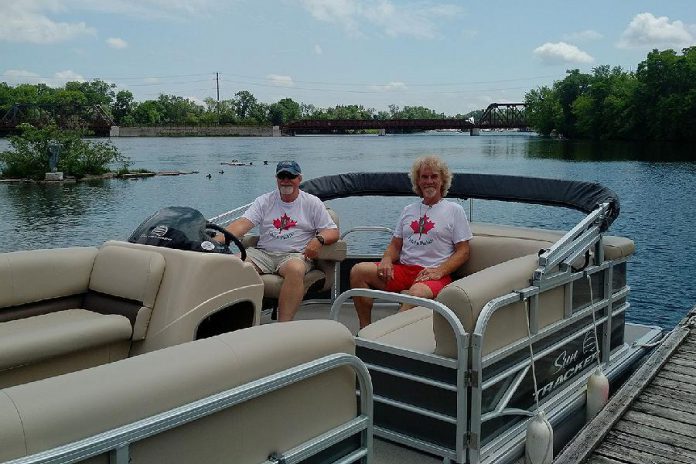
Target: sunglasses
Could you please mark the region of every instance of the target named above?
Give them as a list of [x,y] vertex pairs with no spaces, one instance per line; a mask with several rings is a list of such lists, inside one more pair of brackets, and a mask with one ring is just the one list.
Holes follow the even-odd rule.
[[299,176],[286,172],[282,172],[276,175],[277,179],[286,180],[293,180],[297,178]]

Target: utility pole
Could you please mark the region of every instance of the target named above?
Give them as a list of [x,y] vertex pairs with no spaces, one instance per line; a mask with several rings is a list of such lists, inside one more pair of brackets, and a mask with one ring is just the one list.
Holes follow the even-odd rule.
[[220,101],[219,82],[219,74],[220,73],[216,72],[216,79],[217,99],[217,109],[218,123],[219,125],[220,117]]

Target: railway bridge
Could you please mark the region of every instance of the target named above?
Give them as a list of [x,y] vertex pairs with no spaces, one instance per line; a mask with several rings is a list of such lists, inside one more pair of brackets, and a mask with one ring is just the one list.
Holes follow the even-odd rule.
[[515,129],[526,130],[528,126],[525,113],[526,103],[491,103],[477,122],[469,119],[450,118],[436,119],[369,119],[365,120],[353,119],[320,119],[295,121],[280,127],[283,135],[346,133],[367,130],[379,130],[380,134],[389,133],[401,133],[443,129],[467,131],[476,136],[481,129]]

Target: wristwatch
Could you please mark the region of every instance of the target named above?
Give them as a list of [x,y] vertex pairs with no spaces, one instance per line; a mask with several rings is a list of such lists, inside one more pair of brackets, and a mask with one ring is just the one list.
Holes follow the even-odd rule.
[[317,233],[315,236],[315,237],[323,247],[324,243],[325,245],[325,240],[323,236],[321,234]]

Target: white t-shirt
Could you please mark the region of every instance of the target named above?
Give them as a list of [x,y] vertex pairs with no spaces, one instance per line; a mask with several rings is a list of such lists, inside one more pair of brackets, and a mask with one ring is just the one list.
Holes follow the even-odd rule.
[[394,233],[395,237],[403,239],[403,243],[399,261],[403,264],[427,267],[435,267],[445,262],[454,252],[456,243],[471,240],[472,234],[467,217],[461,205],[443,199],[431,206],[425,205],[421,202],[416,202],[405,207],[397,223]]
[[257,198],[242,216],[250,221],[259,228],[259,239],[257,248],[273,252],[303,252],[308,242],[316,235],[319,230],[337,228],[327,211],[322,201],[317,197],[302,191],[293,202],[287,203],[282,200],[278,189]]

